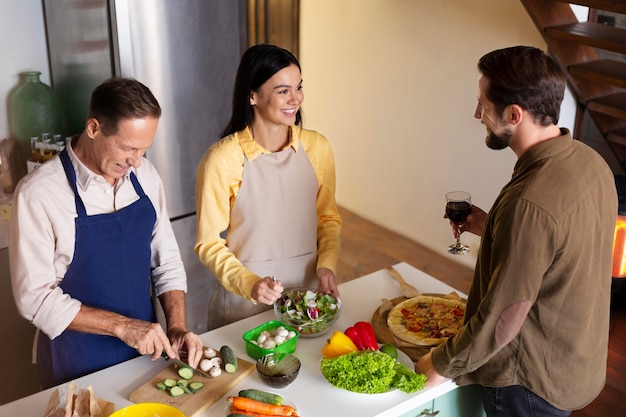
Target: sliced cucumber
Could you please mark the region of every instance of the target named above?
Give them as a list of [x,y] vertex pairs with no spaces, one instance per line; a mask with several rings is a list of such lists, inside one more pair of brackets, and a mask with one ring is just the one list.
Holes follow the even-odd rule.
[[204,384],[205,383],[201,382],[195,381],[196,382],[191,382],[188,387],[191,392],[194,393],[198,391],[203,388]]
[[167,388],[171,388],[177,385],[177,381],[173,379],[167,379],[163,381],[163,383]]
[[193,376],[193,372],[192,368],[188,367],[180,367],[177,372],[180,377],[187,380],[191,379]]
[[156,388],[162,391],[166,390],[168,388],[165,384],[164,381],[161,381],[156,384]]
[[180,386],[177,385],[170,388],[169,391],[170,396],[175,397],[181,396],[181,395],[185,394],[185,393],[184,389]]
[[187,394],[191,394],[192,392],[188,387],[189,382],[186,380],[182,379],[177,382],[177,386],[181,387]]

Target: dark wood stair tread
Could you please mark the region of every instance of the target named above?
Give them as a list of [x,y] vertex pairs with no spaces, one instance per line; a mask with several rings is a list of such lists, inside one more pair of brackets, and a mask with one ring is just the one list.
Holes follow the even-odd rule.
[[575,0],[571,1],[563,0],[557,0],[564,3],[568,3],[575,4],[592,8],[624,14],[626,14],[626,1],[622,0]]
[[626,54],[626,30],[592,22],[580,22],[563,25],[546,27],[545,31],[547,35],[553,38],[569,41],[623,54]]
[[618,144],[624,146],[626,146],[626,127],[624,128],[618,129],[607,133],[607,140],[610,142]]
[[619,87],[626,88],[626,62],[622,62],[608,59],[603,59],[579,64],[570,65],[568,70],[571,75],[594,81],[607,83]]
[[605,96],[592,99],[587,102],[587,106],[589,110],[594,111],[608,115],[625,120],[626,120],[626,92],[619,92],[621,93],[612,94]]

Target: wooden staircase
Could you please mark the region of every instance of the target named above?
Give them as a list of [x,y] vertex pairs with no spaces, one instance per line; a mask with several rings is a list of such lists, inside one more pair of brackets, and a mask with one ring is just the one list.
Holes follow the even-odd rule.
[[[572,1],[550,0],[520,0],[541,33],[548,47],[548,52],[559,64],[567,76],[570,89],[577,99],[576,123],[574,129],[574,137],[579,138],[583,123],[587,115],[593,121],[620,163],[622,171],[614,174],[623,174],[626,169],[626,0],[576,0]],[[579,22],[569,4],[585,6],[589,7],[589,18],[587,22]]]

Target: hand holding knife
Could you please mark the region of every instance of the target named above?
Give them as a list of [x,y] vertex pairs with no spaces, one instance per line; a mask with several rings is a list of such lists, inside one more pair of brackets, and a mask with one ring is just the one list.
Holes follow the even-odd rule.
[[208,374],[198,369],[194,368],[182,361],[178,359],[169,357],[164,351],[162,354],[163,358],[179,366],[180,367],[185,367],[190,369],[194,372],[193,373],[206,378],[210,378],[212,377]]

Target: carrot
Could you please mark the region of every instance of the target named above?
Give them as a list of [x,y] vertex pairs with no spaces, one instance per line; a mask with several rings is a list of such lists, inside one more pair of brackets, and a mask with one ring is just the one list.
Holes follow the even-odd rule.
[[[236,414],[240,414],[245,415],[251,417],[280,417],[280,416],[264,414],[256,413],[255,412],[242,410],[231,406],[230,411],[231,413]],[[289,417],[299,417],[299,415],[295,412]]]
[[236,397],[228,397],[227,401],[234,407],[241,410],[262,414],[278,416],[293,417],[296,411],[293,407],[284,405],[276,405],[265,403],[248,398],[235,396]]

